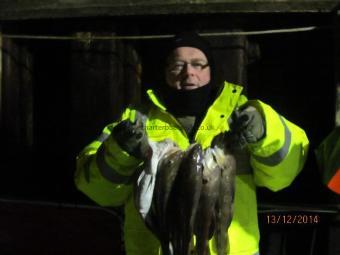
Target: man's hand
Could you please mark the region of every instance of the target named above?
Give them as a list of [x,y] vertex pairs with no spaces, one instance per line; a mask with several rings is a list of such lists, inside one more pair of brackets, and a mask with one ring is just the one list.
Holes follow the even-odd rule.
[[120,147],[131,155],[135,157],[141,159],[145,157],[144,153],[148,145],[148,140],[143,126],[140,121],[136,121],[132,123],[130,120],[125,120],[120,122],[117,126],[115,126],[112,132],[113,137],[115,138]]
[[233,114],[232,114],[230,126],[232,132],[235,136],[236,143],[243,147],[247,144],[251,143],[255,143],[262,139],[265,134],[265,130],[264,121],[261,115],[255,107],[251,106],[247,106],[238,110],[235,110]]

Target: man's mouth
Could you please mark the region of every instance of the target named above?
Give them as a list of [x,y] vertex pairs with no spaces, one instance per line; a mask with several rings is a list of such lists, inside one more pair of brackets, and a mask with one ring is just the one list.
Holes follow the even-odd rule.
[[197,87],[196,84],[190,83],[185,83],[181,85],[181,88],[184,90],[191,90],[196,88]]

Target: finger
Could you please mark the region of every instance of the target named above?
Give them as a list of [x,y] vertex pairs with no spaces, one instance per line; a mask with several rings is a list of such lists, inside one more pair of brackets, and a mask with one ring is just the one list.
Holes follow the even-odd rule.
[[257,140],[255,136],[254,137],[253,133],[247,130],[244,130],[243,132],[243,136],[247,143],[255,143]]
[[231,118],[231,124],[232,124],[236,123],[238,118],[239,118],[240,112],[239,110],[234,110],[232,114],[230,120]]
[[240,115],[237,123],[240,129],[248,126],[249,123],[251,119],[249,115],[246,113],[241,113]]
[[231,131],[237,131],[239,129],[239,125],[238,123],[240,115],[240,112],[237,110],[235,110],[232,114],[230,118],[229,119],[229,123],[228,123],[230,127]]
[[242,148],[246,147],[247,143],[246,139],[243,135],[242,133],[240,136],[239,134],[238,140],[238,144],[239,148],[244,149]]

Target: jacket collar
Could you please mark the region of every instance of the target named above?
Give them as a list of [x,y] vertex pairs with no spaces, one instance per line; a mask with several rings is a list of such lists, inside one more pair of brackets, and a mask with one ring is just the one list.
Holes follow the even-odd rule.
[[[243,87],[239,85],[233,84],[225,81],[218,94],[218,95],[211,105],[214,109],[223,111],[222,109],[226,107],[230,107],[235,106],[235,104],[237,100],[243,89]],[[155,106],[164,111],[166,111],[166,107],[156,94],[152,89],[148,89],[147,94],[150,100]],[[232,95],[234,96],[229,96]]]

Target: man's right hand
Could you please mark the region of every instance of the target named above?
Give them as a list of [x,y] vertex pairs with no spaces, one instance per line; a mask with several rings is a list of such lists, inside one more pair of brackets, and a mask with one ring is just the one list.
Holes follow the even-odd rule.
[[120,147],[131,155],[137,158],[142,159],[146,155],[143,155],[145,149],[148,145],[147,137],[145,133],[144,127],[140,121],[136,121],[132,123],[130,120],[124,120],[119,123],[112,131],[112,135],[116,140]]

